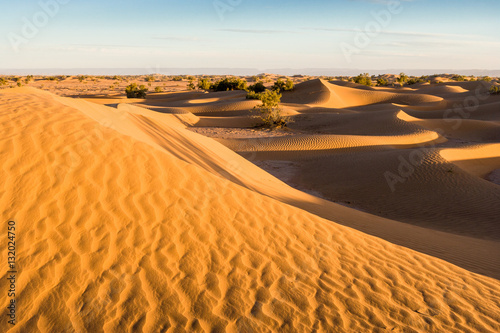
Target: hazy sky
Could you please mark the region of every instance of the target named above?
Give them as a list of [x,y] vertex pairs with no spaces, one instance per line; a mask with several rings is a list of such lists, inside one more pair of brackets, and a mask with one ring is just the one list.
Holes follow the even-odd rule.
[[415,0],[400,1],[399,6],[388,0],[311,0],[307,1],[283,0],[266,1],[254,0],[139,0],[70,0],[10,1],[0,0],[2,10],[0,14],[0,68],[91,68],[220,67],[283,68],[354,68],[367,69],[408,68],[499,69],[500,39],[498,28],[500,13],[500,0]]

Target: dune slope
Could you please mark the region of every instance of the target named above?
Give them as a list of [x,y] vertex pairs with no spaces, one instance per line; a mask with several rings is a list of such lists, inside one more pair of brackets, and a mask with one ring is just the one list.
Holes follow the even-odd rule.
[[[17,258],[20,269],[18,284],[19,324],[12,329],[4,320],[0,322],[0,331],[25,332],[209,331],[213,332],[320,331],[351,332],[388,330],[414,332],[492,332],[500,330],[500,282],[474,274],[445,262],[389,243],[336,224],[252,191],[216,174],[219,166],[194,164],[195,155],[203,162],[203,152],[176,151],[175,142],[183,140],[184,132],[174,130],[183,119],[175,115],[151,115],[117,111],[104,107],[90,107],[89,103],[60,98],[30,89],[14,89],[0,92],[2,138],[0,142],[2,158],[0,204],[4,220],[15,219],[18,230]],[[7,281],[3,272],[0,287],[6,291]],[[169,131],[163,129],[162,121],[172,123]],[[2,304],[7,304],[6,293],[0,295]],[[0,246],[7,247],[4,236]]]

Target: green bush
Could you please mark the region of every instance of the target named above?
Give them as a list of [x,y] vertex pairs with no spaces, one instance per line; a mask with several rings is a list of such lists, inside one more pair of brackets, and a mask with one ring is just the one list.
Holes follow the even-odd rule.
[[159,93],[163,92],[163,89],[161,87],[157,86],[154,91],[157,93]]
[[279,93],[283,91],[289,91],[293,90],[294,86],[293,80],[287,79],[286,82],[280,79],[278,79],[274,84],[271,89],[278,92]]
[[195,90],[196,88],[196,87],[193,82],[194,81],[190,80],[188,86],[186,87],[190,90]]
[[377,86],[387,86],[389,84],[388,81],[383,78],[378,78],[377,81]]
[[203,78],[198,80],[198,88],[204,90],[209,90],[211,86],[211,82],[206,78]]
[[226,78],[215,82],[211,85],[211,89],[215,91],[244,90],[246,90],[247,84],[248,83],[244,80],[237,78],[233,77],[235,78]]
[[256,100],[261,98],[261,96],[262,92],[249,91],[246,96],[246,99],[252,99]]
[[492,78],[488,76],[486,76],[482,78],[482,80],[487,82],[491,82]]
[[456,74],[452,76],[451,79],[455,81],[466,81],[465,77],[462,75],[458,75]]
[[146,98],[146,92],[149,90],[143,85],[137,86],[137,83],[133,83],[127,86],[125,91],[127,96],[127,98]]
[[282,95],[275,91],[268,91],[270,90],[260,93],[254,93],[258,95],[258,99],[263,103],[253,108],[260,112],[260,119],[262,123],[262,127],[272,128],[273,129],[286,127],[290,120],[289,118],[281,115],[281,110],[279,107],[280,100]]
[[254,84],[249,86],[248,89],[250,92],[261,93],[259,92],[263,92],[267,89],[266,88],[262,82],[258,82]]
[[4,78],[2,78],[4,77],[0,78],[0,85],[7,85],[8,81]]
[[409,78],[408,77],[405,73],[401,72],[399,78],[397,78],[397,82],[399,82],[402,87],[406,82],[407,82]]
[[146,77],[145,80],[147,82],[155,82],[155,79],[153,75],[150,75]]
[[359,75],[353,78],[353,82],[357,83],[358,84],[362,84],[367,86],[371,86],[372,84],[371,78],[369,74],[367,73],[362,73],[364,74],[359,74]]
[[33,75],[27,75],[25,79],[25,84],[29,84],[34,78]]
[[182,81],[183,79],[183,77],[181,76],[174,76],[173,78],[172,76],[172,81]]
[[500,94],[500,86],[491,86],[489,90],[489,93],[492,94]]

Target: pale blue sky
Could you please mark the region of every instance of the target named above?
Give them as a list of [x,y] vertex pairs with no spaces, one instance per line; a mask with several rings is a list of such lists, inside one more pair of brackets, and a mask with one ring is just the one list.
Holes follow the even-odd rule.
[[[367,69],[408,68],[499,69],[500,39],[498,28],[500,13],[500,0],[425,0],[401,1],[400,10],[389,12],[388,6],[389,0],[296,1],[224,0],[138,0],[70,0],[10,1],[0,0],[1,11],[0,16],[0,68],[136,68],[177,67],[192,68],[207,67],[286,68],[352,68]],[[361,38],[366,26],[375,30],[369,38]],[[383,26],[375,20],[378,12],[384,19]],[[36,27],[35,31],[26,28],[32,24]],[[44,9],[43,3],[53,5]],[[54,10],[54,3],[58,4],[58,9]]]

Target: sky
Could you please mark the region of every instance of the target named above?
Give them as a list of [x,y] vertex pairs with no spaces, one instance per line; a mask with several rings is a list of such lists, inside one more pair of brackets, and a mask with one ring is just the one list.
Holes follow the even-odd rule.
[[312,0],[306,1],[286,0],[177,0],[38,0],[12,1],[0,0],[0,69],[31,68],[145,68],[152,72],[157,68],[345,68],[372,69],[400,68],[417,69],[499,69],[500,39],[498,32],[498,19],[500,15],[500,1],[496,0]]

